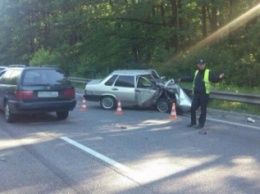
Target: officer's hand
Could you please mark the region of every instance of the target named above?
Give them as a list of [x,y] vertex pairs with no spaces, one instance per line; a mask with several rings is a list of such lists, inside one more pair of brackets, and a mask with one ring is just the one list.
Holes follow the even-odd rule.
[[219,75],[219,78],[222,79],[224,78],[224,73],[223,73]]

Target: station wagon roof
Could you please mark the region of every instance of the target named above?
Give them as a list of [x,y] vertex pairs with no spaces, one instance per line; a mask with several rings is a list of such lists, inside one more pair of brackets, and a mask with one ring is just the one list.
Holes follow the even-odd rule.
[[28,70],[35,69],[60,69],[58,67],[48,66],[19,66],[13,65],[15,66],[11,65],[13,66],[8,66],[9,69],[30,69]]

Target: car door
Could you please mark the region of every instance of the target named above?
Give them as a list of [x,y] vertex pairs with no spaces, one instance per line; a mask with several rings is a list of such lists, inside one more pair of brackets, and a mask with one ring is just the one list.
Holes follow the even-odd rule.
[[137,105],[141,107],[148,107],[153,105],[154,104],[154,100],[158,92],[156,89],[156,87],[154,85],[147,77],[143,76],[138,76],[136,82],[137,80],[137,84],[135,92],[136,100]]
[[135,105],[135,87],[134,76],[124,75],[119,75],[114,84],[111,88],[111,93],[115,95],[117,99],[121,101],[123,107],[124,106],[130,106]]

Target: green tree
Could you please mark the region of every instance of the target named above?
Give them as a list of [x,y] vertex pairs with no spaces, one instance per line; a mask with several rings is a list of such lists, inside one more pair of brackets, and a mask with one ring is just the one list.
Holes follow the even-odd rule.
[[[65,69],[81,76],[91,76],[95,74],[106,73],[114,69],[127,68],[155,68],[168,76],[174,77],[189,72],[198,58],[204,58],[211,64],[218,64],[211,67],[216,70],[224,69],[229,77],[225,83],[241,85],[249,83],[251,87],[260,86],[257,77],[259,70],[259,49],[257,43],[259,39],[258,31],[260,27],[259,16],[259,3],[254,0],[132,0],[117,1],[113,0],[86,1],[82,0],[54,0],[50,1],[38,0],[0,0],[0,60],[0,64],[23,63],[58,63]],[[233,20],[254,7],[258,10],[236,24],[237,26],[228,27],[224,30],[219,31]],[[240,73],[233,76],[235,70]]]

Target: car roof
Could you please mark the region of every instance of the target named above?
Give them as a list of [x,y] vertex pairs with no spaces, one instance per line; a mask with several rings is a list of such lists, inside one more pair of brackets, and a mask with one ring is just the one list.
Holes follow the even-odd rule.
[[7,69],[61,69],[55,66],[31,66],[17,65],[12,65],[7,67],[9,68]]
[[112,74],[128,75],[139,75],[150,74],[154,71],[156,70],[148,69],[144,69],[146,70],[142,69],[138,70],[140,69],[129,69],[127,70],[116,70],[111,73]]

